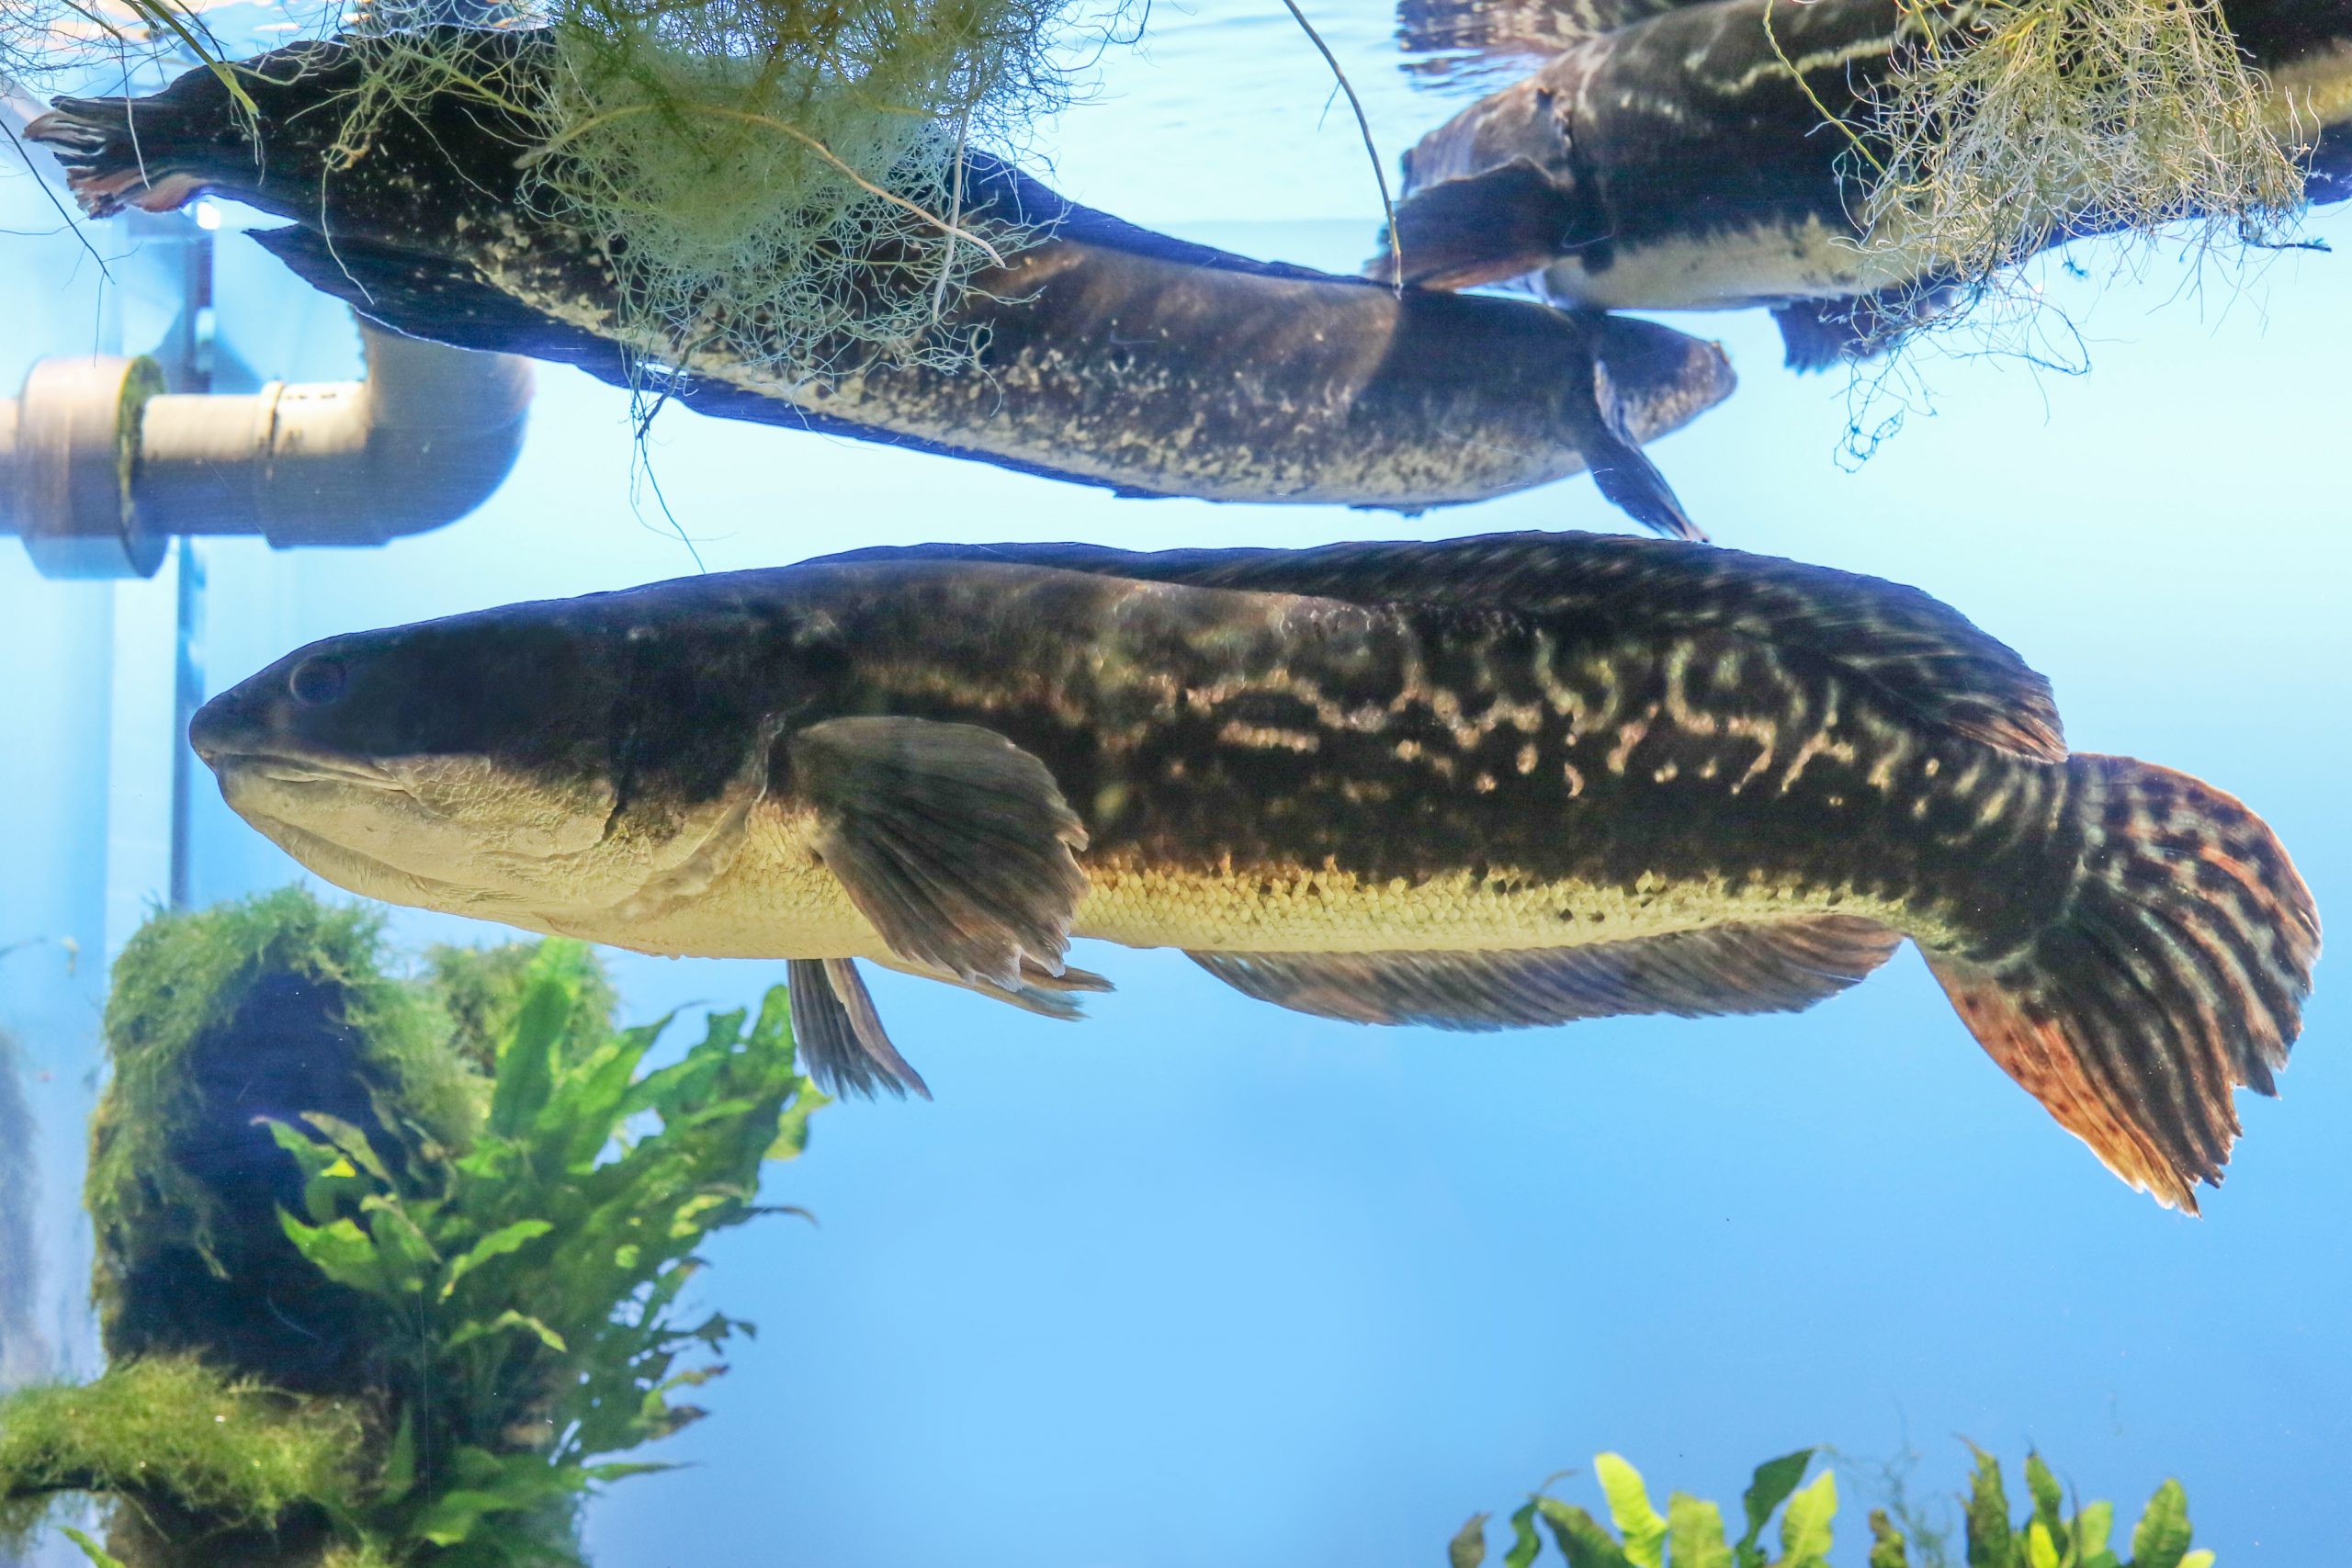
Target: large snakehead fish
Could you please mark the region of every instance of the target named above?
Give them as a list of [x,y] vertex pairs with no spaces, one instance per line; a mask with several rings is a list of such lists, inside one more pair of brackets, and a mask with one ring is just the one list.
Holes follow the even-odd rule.
[[1185,950],[1217,978],[1276,1005],[1360,1021],[1495,1030],[1626,1013],[1723,1014],[1804,1009],[1862,979],[1910,938],[1984,1050],[2125,1180],[2184,1209],[2221,1173],[2238,1128],[2233,1089],[2269,1090],[2295,1037],[2320,935],[2312,899],[2270,829],[2234,799],[2188,776],[2121,757],[2067,752],[2047,685],[2008,649],[1925,593],[1881,581],[1674,541],[1524,534],[1420,543],[1136,554],[1069,544],[882,549],[332,637],[292,653],[204,706],[191,734],[233,808],[318,874],[359,894],[656,953],[789,958],[796,1033],[826,1082],[854,1089],[921,1088],[857,976],[861,958],[1060,1016],[1102,979],[1066,965],[1072,935]]
[[978,275],[937,330],[941,340],[975,345],[968,366],[844,355],[844,369],[821,376],[739,351],[767,330],[712,299],[707,337],[684,346],[630,323],[614,253],[622,242],[539,211],[521,165],[548,132],[503,105],[532,100],[548,50],[534,33],[458,32],[447,47],[503,89],[494,100],[451,89],[414,95],[355,150],[343,147],[349,101],[380,44],[364,38],[293,45],[235,67],[259,113],[243,113],[212,71],[196,70],[145,98],[62,98],[27,133],[55,149],[87,213],[171,209],[209,191],[290,220],[254,237],[306,281],[388,328],[435,341],[571,363],[616,384],[653,388],[696,410],[931,451],[1137,495],[1421,509],[1507,494],[1589,469],[1605,496],[1645,526],[1690,537],[1698,532],[1641,446],[1728,397],[1734,379],[1720,348],[1652,322],[1562,311],[1532,301],[1408,289],[1240,257],[1158,235],[1069,202],[1001,162],[975,155],[965,172],[967,229],[1043,235]]
[[[1978,22],[2012,14],[2003,0],[1400,0],[1399,39],[1428,64],[1514,63],[1527,74],[1464,108],[1406,152],[1396,231],[1408,276],[1456,288],[1522,277],[1553,302],[1587,308],[1666,310],[1771,306],[1792,367],[1808,369],[1877,352],[1887,319],[1867,307],[1872,295],[1933,292],[1943,284],[1894,249],[1864,245],[1859,226],[1876,96],[1930,35],[1959,48]],[[2247,63],[2264,84],[2275,130],[2303,155],[2308,199],[2319,204],[2352,197],[2352,6],[2340,0],[2225,0],[2223,15]],[[1863,148],[1826,119],[1858,128]]]

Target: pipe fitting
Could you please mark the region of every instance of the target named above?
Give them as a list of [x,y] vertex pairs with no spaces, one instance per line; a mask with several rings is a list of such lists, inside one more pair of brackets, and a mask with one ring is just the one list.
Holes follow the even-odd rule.
[[520,451],[535,380],[529,360],[426,344],[360,322],[367,374],[356,383],[270,384],[251,394],[169,394],[152,359],[45,359],[35,366],[18,400],[0,404],[0,532],[17,532],[42,574],[54,577],[150,576],[172,535],[260,535],[274,547],[373,546],[441,526],[474,510],[503,482]]

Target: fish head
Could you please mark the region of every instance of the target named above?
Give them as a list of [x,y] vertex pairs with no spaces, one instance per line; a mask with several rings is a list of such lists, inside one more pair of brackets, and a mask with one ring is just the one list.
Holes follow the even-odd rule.
[[326,880],[367,896],[537,926],[584,903],[610,902],[636,891],[668,847],[661,831],[624,810],[623,774],[631,740],[624,664],[612,656],[626,629],[553,607],[525,606],[331,637],[296,650],[204,705],[190,723],[190,744],[215,773],[228,806]]

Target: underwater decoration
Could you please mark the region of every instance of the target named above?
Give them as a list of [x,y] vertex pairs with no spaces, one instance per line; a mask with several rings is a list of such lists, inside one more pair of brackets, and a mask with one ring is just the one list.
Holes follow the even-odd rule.
[[718,1314],[689,1321],[678,1301],[709,1235],[755,1216],[762,1163],[798,1153],[820,1097],[796,1067],[780,989],[758,1011],[713,1014],[703,1040],[647,1071],[665,1026],[616,1029],[611,988],[578,944],[433,952],[415,981],[386,974],[377,916],[288,891],[148,922],[117,962],[106,1027],[114,1069],[95,1129],[87,1199],[98,1247],[96,1286],[109,1367],[88,1385],[32,1387],[0,1399],[0,1540],[22,1539],[71,1494],[116,1502],[108,1549],[131,1568],[393,1568],[427,1561],[447,1568],[576,1562],[576,1508],[593,1489],[653,1467],[612,1459],[699,1416],[678,1394],[724,1370],[707,1359],[745,1325]]
[[2125,1181],[2182,1209],[2220,1175],[2238,1129],[2233,1089],[2269,1090],[2295,1037],[2320,934],[2311,897],[2269,829],[2230,795],[2160,766],[2066,750],[2047,683],[2006,647],[1925,593],[1879,580],[1674,541],[1536,533],[1416,543],[1139,554],[1073,545],[886,548],[335,637],[293,652],[207,704],[189,733],[232,808],[314,873],[357,893],[659,953],[790,958],[795,1031],[820,1081],[854,1090],[923,1089],[881,1027],[853,959],[944,980],[1055,1017],[1107,982],[1063,962],[1072,934],[1183,950],[1224,982],[1279,1006],[1359,1021],[1493,1030],[1627,1013],[1723,1014],[1801,1010],[1860,981],[1912,938],[1982,1047]]
[[[28,133],[57,148],[87,211],[171,209],[209,189],[293,220],[259,239],[300,275],[371,319],[415,336],[554,359],[707,412],[940,452],[1135,494],[1420,509],[1516,491],[1589,468],[1605,495],[1642,524],[1687,537],[1697,531],[1639,445],[1681,425],[1728,396],[1733,378],[1719,348],[1653,323],[1567,314],[1528,301],[1392,288],[1182,244],[1066,202],[1004,164],[974,152],[959,163],[967,222],[1025,243],[942,311],[923,340],[963,348],[848,361],[827,353],[822,375],[742,344],[768,322],[707,302],[730,323],[679,342],[630,326],[634,283],[602,231],[531,209],[514,152],[532,134],[502,106],[451,85],[405,102],[355,157],[341,149],[327,105],[368,77],[379,39],[289,47],[238,67],[260,110],[246,118],[214,75],[199,70],[145,99],[63,99]],[[465,33],[480,76],[532,82],[555,67],[537,35]],[[904,261],[886,245],[862,253],[885,277]]]
[[1881,354],[1919,327],[1969,318],[1971,305],[2003,293],[2007,269],[2041,250],[2083,236],[2169,230],[2208,252],[2233,239],[2256,250],[2287,243],[2301,204],[2352,195],[2352,11],[2335,0],[2232,0],[2226,17],[2211,0],[1737,0],[1695,6],[1604,0],[1496,6],[1453,0],[1405,0],[1399,37],[1442,58],[1558,52],[1532,74],[1465,108],[1408,150],[1395,228],[1408,278],[1457,288],[1528,276],[1540,296],[1566,305],[1615,309],[1772,308],[1795,368]]
[[[1595,1455],[1592,1471],[1611,1518],[1605,1525],[1585,1508],[1553,1496],[1548,1483],[1508,1517],[1511,1544],[1501,1560],[1505,1568],[1529,1568],[1545,1556],[1540,1520],[1567,1568],[1828,1568],[1838,1502],[1836,1476],[1827,1467],[1804,1483],[1817,1450],[1801,1450],[1758,1465],[1740,1502],[1745,1531],[1729,1541],[1721,1506],[1679,1491],[1660,1515],[1639,1472],[1616,1452]],[[2023,1467],[2032,1509],[2021,1522],[2013,1522],[1998,1460],[1974,1449],[1974,1461],[1963,1504],[1962,1548],[1967,1568],[2212,1568],[2214,1552],[2191,1549],[2192,1533],[2181,1483],[2167,1478],[2154,1494],[2130,1534],[2128,1560],[2110,1548],[2116,1512],[2108,1501],[2069,1504],[2066,1491],[2039,1453],[2030,1452]],[[1902,1493],[1899,1478],[1892,1506],[1871,1510],[1868,1568],[1957,1568],[1948,1532],[1925,1518]],[[1472,1517],[1449,1545],[1449,1568],[1480,1568],[1487,1559],[1486,1514]],[[1766,1530],[1778,1512],[1778,1552],[1765,1545]]]

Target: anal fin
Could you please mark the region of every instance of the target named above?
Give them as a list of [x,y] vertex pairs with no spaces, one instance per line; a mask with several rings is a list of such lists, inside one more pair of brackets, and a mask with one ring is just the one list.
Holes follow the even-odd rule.
[[1769,922],[1736,923],[1628,941],[1574,947],[1492,951],[1404,951],[1345,953],[1191,953],[1195,962],[1243,993],[1300,1012],[1364,1023],[1411,1024],[1470,1032],[1544,1026],[1601,1017],[1662,1013],[1686,1017],[1800,1010],[1860,981],[1885,961],[1903,939],[1888,927],[1858,917],[1827,915]]
[[926,1100],[931,1098],[926,1083],[889,1040],[871,997],[851,959],[808,960],[795,959],[787,964],[787,990],[794,1043],[800,1063],[821,1089],[836,1097],[871,1098],[880,1089],[902,1099],[909,1090]]

